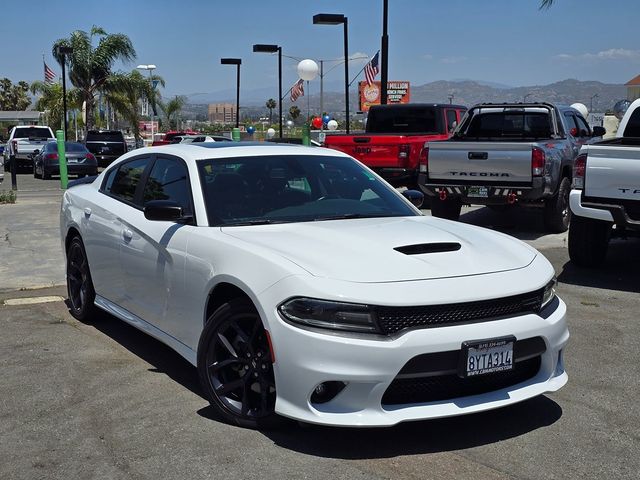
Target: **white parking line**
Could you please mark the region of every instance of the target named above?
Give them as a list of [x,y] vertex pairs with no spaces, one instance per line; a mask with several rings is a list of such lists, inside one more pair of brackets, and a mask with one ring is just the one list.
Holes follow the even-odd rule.
[[9,299],[5,300],[3,304],[8,306],[25,305],[30,305],[35,304],[56,302],[65,300],[60,296],[42,296],[40,297],[30,297]]

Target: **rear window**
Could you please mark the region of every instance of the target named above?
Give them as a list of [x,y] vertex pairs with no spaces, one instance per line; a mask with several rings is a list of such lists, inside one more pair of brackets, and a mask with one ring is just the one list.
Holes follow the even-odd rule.
[[640,137],[640,108],[636,108],[631,115],[628,122],[626,127],[623,133],[623,137]]
[[87,135],[86,141],[96,141],[117,142],[124,142],[124,137],[122,132],[93,132],[89,131]]
[[468,127],[461,132],[461,136],[470,137],[485,137],[489,138],[498,137],[511,137],[516,138],[520,137],[533,138],[550,138],[551,134],[551,127],[549,115],[543,112],[506,111],[502,112],[490,112],[474,115],[471,119]]
[[366,131],[369,133],[389,133],[393,134],[412,133],[431,133],[435,134],[444,132],[435,108],[425,107],[418,108],[387,108],[371,109],[367,120]]
[[31,127],[27,128],[17,128],[14,134],[14,138],[43,138],[47,139],[49,138],[53,138],[49,129],[44,127]]

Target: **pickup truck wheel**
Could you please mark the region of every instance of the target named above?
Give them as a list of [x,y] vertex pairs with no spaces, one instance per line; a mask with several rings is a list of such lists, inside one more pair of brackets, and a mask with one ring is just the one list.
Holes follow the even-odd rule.
[[456,198],[452,199],[441,200],[438,198],[434,198],[431,202],[431,212],[432,216],[445,219],[458,221],[461,210],[461,200]]
[[546,230],[555,233],[561,233],[567,231],[570,221],[571,214],[569,204],[569,195],[571,187],[571,183],[569,177],[563,177],[560,184],[557,195],[549,200],[545,201],[544,210],[544,223]]
[[569,229],[568,242],[568,247],[570,260],[577,265],[581,266],[592,267],[600,265],[604,262],[608,246],[612,228],[612,223],[574,215]]
[[33,177],[37,179],[38,177],[39,179],[39,176],[37,172],[36,166],[34,164],[33,171]]

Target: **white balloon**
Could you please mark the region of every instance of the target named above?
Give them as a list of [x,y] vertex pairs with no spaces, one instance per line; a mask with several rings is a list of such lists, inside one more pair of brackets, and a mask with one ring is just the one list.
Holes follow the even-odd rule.
[[286,122],[286,126],[289,128],[291,128],[294,124],[295,123],[291,120],[289,120]]
[[275,135],[275,129],[271,128],[269,128],[266,133],[268,138],[273,138]]
[[299,77],[304,80],[309,81],[313,80],[317,76],[319,68],[317,63],[313,60],[309,59],[304,60],[300,61],[297,67],[297,72]]
[[588,110],[586,106],[584,104],[580,103],[575,103],[570,106],[575,109],[586,119],[588,115]]
[[338,126],[338,122],[335,120],[330,120],[327,124],[327,128],[330,130],[336,130]]

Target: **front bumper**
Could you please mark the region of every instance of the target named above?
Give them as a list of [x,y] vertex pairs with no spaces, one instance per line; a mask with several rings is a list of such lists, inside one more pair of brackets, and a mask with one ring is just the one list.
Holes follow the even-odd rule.
[[[338,335],[299,328],[282,321],[275,308],[282,298],[273,287],[262,294],[261,305],[271,304],[274,308],[261,313],[266,316],[275,354],[274,369],[277,387],[276,413],[309,423],[343,426],[391,426],[401,422],[454,416],[498,408],[560,389],[568,380],[562,359],[562,352],[569,338],[566,322],[566,305],[560,300],[555,301],[555,310],[544,318],[533,314],[478,323],[408,331],[398,336],[385,339],[354,335]],[[525,381],[489,392],[430,402],[386,405],[382,401],[385,393],[398,374],[412,358],[432,353],[459,351],[463,342],[497,337],[512,335],[521,340],[539,337],[544,341],[545,351],[540,356],[540,366],[536,373]],[[345,382],[346,386],[337,396],[325,403],[311,403],[311,396],[317,386],[328,381]]]
[[[67,171],[68,175],[97,175],[97,171],[98,169],[96,165],[88,165],[84,164],[68,163],[67,166]],[[50,175],[59,175],[60,173],[59,165],[46,165],[43,167],[45,174]]]

